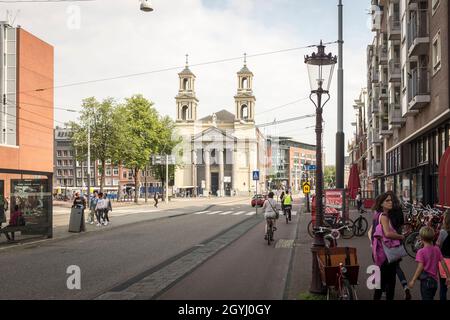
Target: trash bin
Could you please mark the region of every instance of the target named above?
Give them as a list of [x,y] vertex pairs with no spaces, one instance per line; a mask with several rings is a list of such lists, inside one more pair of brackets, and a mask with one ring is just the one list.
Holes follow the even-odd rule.
[[70,220],[69,225],[69,232],[74,232],[78,233],[82,231],[83,215],[83,208],[77,207],[73,207],[75,208],[71,208]]

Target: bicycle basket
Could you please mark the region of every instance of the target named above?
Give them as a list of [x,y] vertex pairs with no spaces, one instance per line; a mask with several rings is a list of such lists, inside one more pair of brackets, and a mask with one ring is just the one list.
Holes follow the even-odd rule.
[[337,286],[339,271],[339,264],[342,263],[347,269],[346,277],[348,278],[351,285],[357,285],[358,283],[359,265],[358,265],[356,248],[342,247],[338,247],[334,248],[320,248],[317,254],[317,256],[322,283],[326,286]]

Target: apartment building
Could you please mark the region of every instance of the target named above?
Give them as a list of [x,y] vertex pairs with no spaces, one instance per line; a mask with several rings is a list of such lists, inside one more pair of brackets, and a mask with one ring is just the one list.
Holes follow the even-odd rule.
[[449,79],[449,2],[442,0],[372,0],[374,41],[368,48],[368,103],[367,107],[368,121],[368,167],[371,171],[368,178],[377,194],[386,190],[393,190],[405,200],[434,204],[439,202],[439,167],[442,156],[450,144],[449,139],[450,130]]
[[288,137],[275,137],[271,136],[267,138],[267,146],[269,161],[269,178],[272,189],[282,187],[297,191],[301,189],[302,183],[309,175],[309,178],[314,179],[314,172],[307,172],[305,165],[316,165],[316,146],[295,141]]

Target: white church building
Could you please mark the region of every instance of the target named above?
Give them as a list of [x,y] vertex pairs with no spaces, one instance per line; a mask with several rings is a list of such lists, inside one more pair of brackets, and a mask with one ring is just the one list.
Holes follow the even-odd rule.
[[[241,196],[264,192],[266,188],[267,163],[266,150],[266,139],[255,124],[255,105],[256,99],[253,93],[253,73],[249,70],[244,61],[244,66],[237,74],[238,85],[233,112],[226,110],[219,110],[211,115],[200,119],[197,118],[199,102],[195,90],[196,77],[189,68],[188,63],[183,71],[179,73],[179,91],[176,97],[176,122],[177,132],[184,140],[180,146],[182,156],[177,158],[174,187],[177,191],[183,191],[194,195]],[[253,171],[259,171],[259,181],[253,181]]]

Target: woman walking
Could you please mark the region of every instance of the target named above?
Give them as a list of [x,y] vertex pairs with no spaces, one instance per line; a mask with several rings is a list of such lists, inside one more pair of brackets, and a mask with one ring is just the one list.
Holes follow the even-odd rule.
[[[390,210],[389,215],[392,226],[398,234],[402,234],[401,230],[404,224],[404,216],[399,198],[396,195],[393,191],[387,191],[386,194],[390,195],[392,200],[393,206],[392,210]],[[400,282],[403,287],[405,294],[405,300],[411,300],[411,295],[410,290],[408,286],[408,282],[404,273],[400,265],[401,259],[397,262],[396,271],[396,275]]]
[[395,292],[397,261],[390,263],[389,262],[383,248],[383,242],[390,242],[390,246],[399,246],[401,240],[404,240],[404,236],[397,233],[392,226],[390,212],[393,207],[393,200],[390,194],[385,193],[377,197],[373,210],[375,211],[374,216],[374,223],[372,227],[371,238],[374,262],[380,267],[381,277],[381,289],[376,289],[374,295],[374,300],[381,300],[382,292],[386,291],[386,300],[393,300]]

